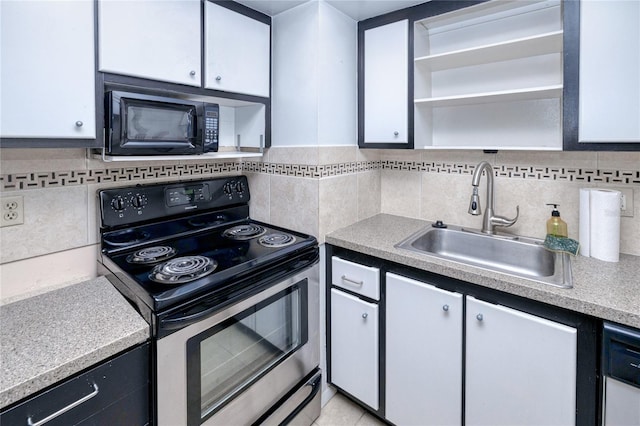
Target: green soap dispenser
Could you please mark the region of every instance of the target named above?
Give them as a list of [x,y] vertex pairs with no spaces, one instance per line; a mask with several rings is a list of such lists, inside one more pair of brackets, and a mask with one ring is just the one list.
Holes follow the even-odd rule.
[[560,212],[556,209],[559,204],[546,204],[549,206],[553,206],[553,209],[551,215],[546,224],[547,228],[547,235],[550,235],[558,237],[568,237],[568,230],[566,222],[563,221],[560,216]]

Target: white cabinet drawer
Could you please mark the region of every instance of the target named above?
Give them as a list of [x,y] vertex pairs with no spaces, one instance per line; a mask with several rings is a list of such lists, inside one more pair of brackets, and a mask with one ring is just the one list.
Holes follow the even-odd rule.
[[339,287],[343,288],[372,299],[379,300],[380,286],[379,269],[374,267],[370,267],[344,260],[334,256],[332,259],[332,284]]

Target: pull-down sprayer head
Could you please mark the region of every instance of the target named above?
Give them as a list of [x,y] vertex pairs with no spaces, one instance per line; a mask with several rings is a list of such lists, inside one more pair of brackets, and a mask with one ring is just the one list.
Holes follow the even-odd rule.
[[479,187],[475,186],[473,188],[473,192],[471,198],[468,213],[472,215],[479,215],[482,213],[479,196],[478,192],[478,188]]

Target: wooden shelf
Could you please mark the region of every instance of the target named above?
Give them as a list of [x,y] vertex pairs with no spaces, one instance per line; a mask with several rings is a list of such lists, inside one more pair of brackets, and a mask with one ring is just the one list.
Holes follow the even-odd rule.
[[563,86],[561,85],[550,86],[491,92],[463,95],[415,99],[414,102],[416,106],[423,106],[441,107],[471,105],[490,103],[542,99],[557,98],[561,97]]
[[432,71],[437,71],[462,67],[503,61],[554,53],[561,53],[563,46],[563,31],[560,30],[544,34],[496,43],[438,54],[421,57],[414,59],[416,66],[425,67]]

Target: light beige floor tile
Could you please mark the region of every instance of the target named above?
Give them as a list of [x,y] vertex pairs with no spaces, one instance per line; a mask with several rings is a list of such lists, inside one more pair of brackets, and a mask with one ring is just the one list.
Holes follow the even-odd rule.
[[361,418],[360,418],[356,424],[356,426],[383,426],[387,423],[385,423],[374,416],[367,412],[365,412]]
[[336,394],[326,405],[322,410],[320,417],[315,422],[320,426],[352,426],[356,424],[364,414],[364,409],[354,404],[342,395]]

